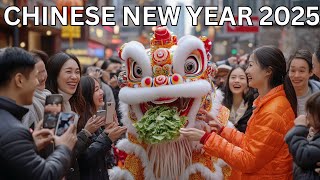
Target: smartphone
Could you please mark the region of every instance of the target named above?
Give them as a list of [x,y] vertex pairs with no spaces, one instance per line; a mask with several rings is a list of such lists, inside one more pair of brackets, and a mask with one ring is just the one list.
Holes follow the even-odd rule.
[[96,116],[105,117],[106,117],[107,111],[105,110],[99,110],[96,112]]
[[60,94],[53,94],[47,96],[45,101],[44,114],[43,128],[53,129],[55,128],[59,117],[59,114],[61,111],[63,99],[63,96]]
[[112,123],[113,121],[114,116],[116,111],[115,110],[115,103],[113,102],[107,102],[106,105],[106,113],[107,111],[106,120],[106,124]]
[[57,136],[60,136],[65,133],[70,126],[72,124],[73,124],[77,125],[79,117],[79,115],[75,113],[68,113],[62,112],[58,114],[60,115],[59,116],[58,121],[56,128],[55,133]]

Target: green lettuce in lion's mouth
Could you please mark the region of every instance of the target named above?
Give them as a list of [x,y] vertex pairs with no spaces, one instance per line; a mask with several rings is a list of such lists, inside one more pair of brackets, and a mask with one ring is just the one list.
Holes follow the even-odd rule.
[[181,116],[180,118],[177,108],[172,108],[165,106],[159,106],[149,109],[138,123],[133,124],[136,129],[139,136],[139,139],[146,143],[151,144],[155,144],[163,142],[172,140],[179,137],[179,131],[182,126],[186,123],[186,116]]

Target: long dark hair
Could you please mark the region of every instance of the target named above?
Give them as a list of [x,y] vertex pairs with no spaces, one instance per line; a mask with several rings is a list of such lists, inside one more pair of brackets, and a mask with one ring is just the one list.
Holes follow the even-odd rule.
[[[237,66],[233,66],[229,73],[226,81],[223,88],[224,88],[224,98],[222,102],[222,104],[228,108],[228,109],[232,109],[231,108],[233,104],[233,94],[230,89],[229,83],[231,74],[234,70],[239,68],[243,70],[244,74],[246,69],[244,66],[236,65]],[[245,93],[243,93],[243,97],[244,103],[248,103],[249,108],[252,104],[254,100],[254,89],[250,87],[248,91]],[[246,75],[247,85],[248,83],[248,79]]]
[[302,59],[308,64],[309,72],[309,73],[312,72],[313,68],[312,61],[312,55],[310,51],[302,49],[299,50],[297,50],[291,57],[290,55],[288,66],[289,70],[291,65],[291,64],[294,58],[295,59]]
[[83,129],[88,119],[94,115],[97,110],[93,100],[93,95],[95,91],[95,81],[99,82],[98,80],[90,76],[83,76],[80,81],[81,91],[86,103],[85,108],[85,109],[81,115],[81,117],[78,123],[78,130],[79,130]]
[[[58,94],[58,86],[57,79],[61,70],[62,66],[70,59],[74,60],[77,64],[79,68],[79,69],[81,73],[81,68],[80,63],[76,56],[69,54],[61,52],[56,54],[49,58],[47,65],[47,69],[48,77],[46,83],[46,89],[47,89],[53,94]],[[81,93],[81,88],[78,84],[76,91],[75,92],[69,100],[72,110],[77,113],[80,114],[84,111],[85,106],[85,102],[83,97]]]
[[255,58],[258,62],[258,63],[261,67],[263,69],[271,68],[272,72],[271,76],[269,79],[269,86],[272,88],[283,84],[285,93],[287,98],[290,103],[295,115],[297,115],[297,100],[295,91],[287,72],[286,67],[286,61],[284,56],[281,50],[275,47],[269,46],[264,46],[254,50],[253,53],[256,58]]

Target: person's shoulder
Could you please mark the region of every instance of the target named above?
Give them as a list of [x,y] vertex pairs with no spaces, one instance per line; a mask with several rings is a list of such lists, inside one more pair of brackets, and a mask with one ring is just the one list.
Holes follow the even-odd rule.
[[312,79],[309,80],[309,85],[311,88],[313,93],[320,91],[320,82]]
[[279,96],[275,97],[269,101],[269,102],[265,104],[265,110],[269,112],[274,112],[280,115],[282,114],[289,109],[291,109],[291,107],[290,103],[286,97],[284,96]]

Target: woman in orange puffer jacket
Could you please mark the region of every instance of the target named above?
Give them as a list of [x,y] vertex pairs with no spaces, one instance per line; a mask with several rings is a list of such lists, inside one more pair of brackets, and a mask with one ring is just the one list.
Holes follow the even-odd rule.
[[204,145],[203,149],[209,154],[221,158],[232,167],[232,174],[231,179],[243,179],[247,180],[266,179],[272,179],[283,180],[292,179],[293,167],[293,162],[287,146],[284,140],[286,133],[293,127],[296,114],[297,102],[294,90],[289,78],[286,75],[286,62],[282,52],[278,49],[273,47],[265,46],[255,50],[250,57],[249,61],[249,65],[246,71],[249,82],[249,87],[258,88],[259,96],[254,102],[255,108],[251,117],[249,120],[246,133],[244,134],[235,129],[224,127],[213,117],[207,111],[199,110],[205,115],[199,118],[206,121],[217,130],[210,134],[200,130],[192,128],[181,129],[180,133],[191,140],[200,140]]

